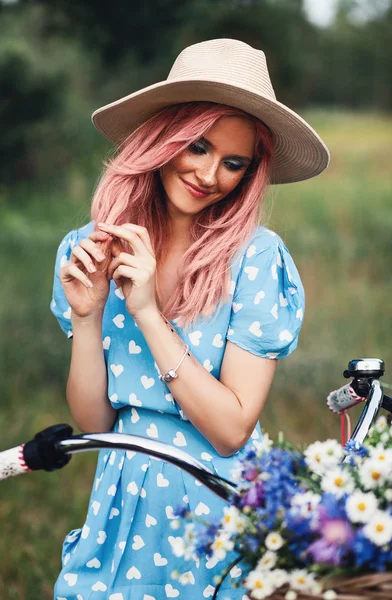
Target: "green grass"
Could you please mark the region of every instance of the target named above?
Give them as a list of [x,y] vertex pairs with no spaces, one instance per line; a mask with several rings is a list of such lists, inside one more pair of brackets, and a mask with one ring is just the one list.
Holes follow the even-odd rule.
[[[392,258],[391,161],[392,118],[368,114],[361,115],[333,112],[308,112],[305,117],[315,127],[330,149],[332,158],[328,170],[313,180],[275,188],[270,191],[265,210],[269,226],[281,235],[294,258],[303,280],[307,301],[305,318],[297,350],[288,358],[280,362],[268,401],[261,418],[262,425],[274,438],[281,429],[286,438],[297,443],[339,436],[339,420],[325,408],[327,393],[345,383],[341,374],[350,359],[362,356],[382,357],[387,365],[385,380],[391,382],[392,357],[390,303],[392,295],[391,262]],[[27,440],[37,431],[56,422],[72,422],[64,394],[70,355],[70,345],[49,310],[55,253],[62,235],[88,220],[89,200],[101,167],[101,150],[85,160],[83,168],[73,165],[59,177],[57,185],[0,189],[0,270],[2,277],[0,296],[0,450]],[[83,523],[95,468],[96,455],[83,454],[73,458],[68,468],[52,474],[38,473],[3,482],[0,487],[0,600],[44,600],[52,598],[52,588],[60,567],[61,544],[66,533]]]

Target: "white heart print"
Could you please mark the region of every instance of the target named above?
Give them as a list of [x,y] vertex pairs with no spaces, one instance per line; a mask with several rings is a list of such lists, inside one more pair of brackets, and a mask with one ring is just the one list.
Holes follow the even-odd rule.
[[173,507],[168,505],[165,509],[166,515],[168,519],[176,519],[176,517],[173,513]]
[[155,424],[153,423],[151,423],[149,428],[146,431],[147,435],[150,437],[158,438],[158,430]]
[[101,581],[97,581],[92,587],[92,590],[95,591],[101,591],[103,592],[107,590],[107,586],[102,582]]
[[136,394],[135,393],[131,393],[129,396],[129,403],[134,406],[138,406],[141,407],[142,405],[142,404],[141,400],[138,399]]
[[136,423],[140,418],[140,417],[137,411],[133,406],[131,409],[131,421],[132,423]]
[[291,342],[293,339],[293,337],[291,333],[287,330],[284,330],[280,332],[279,337],[280,340],[285,341]]
[[173,588],[173,587],[170,583],[165,585],[165,591],[167,598],[173,598],[178,597],[180,593],[178,589]]
[[69,305],[69,308],[64,312],[63,313],[64,318],[69,319],[70,321],[71,317],[71,308]]
[[215,335],[212,344],[214,346],[220,348],[224,345],[224,343],[222,339],[222,335],[219,333]]
[[157,521],[154,517],[147,513],[145,519],[145,524],[147,527],[154,526],[157,524]]
[[282,293],[280,291],[279,298],[280,306],[282,307],[286,307],[288,304],[288,300],[284,297]]
[[124,324],[125,316],[122,314],[117,314],[112,320],[115,325],[119,328],[121,329],[124,328]]
[[278,319],[278,305],[279,304],[275,303],[270,311],[270,312],[275,319]]
[[210,512],[210,510],[208,506],[204,503],[203,502],[199,502],[195,509],[195,513],[197,516],[201,516],[203,514],[209,514]]
[[101,503],[97,501],[94,501],[92,504],[92,509],[95,516],[97,516],[98,513],[101,505]]
[[155,552],[153,557],[154,559],[154,564],[157,566],[164,566],[168,564],[168,563],[167,559],[161,556],[160,553]]
[[135,535],[133,538],[133,542],[132,547],[134,550],[138,550],[144,546],[146,546],[145,545],[144,541],[140,535]]
[[123,365],[119,364],[120,365],[111,364],[110,367],[111,370],[115,376],[116,377],[118,377],[124,370],[124,369]]
[[208,598],[212,596],[215,590],[215,588],[211,585],[210,584],[204,589],[203,593],[203,597],[206,598]]
[[200,340],[202,337],[202,332],[198,330],[197,331],[191,332],[188,336],[192,344],[196,346],[199,346],[200,342]]
[[117,508],[113,507],[112,507],[110,512],[109,519],[110,520],[114,518],[114,517],[119,515],[120,513],[120,512]]
[[258,292],[257,293],[254,298],[254,304],[257,305],[261,302],[259,301],[265,297],[265,292],[262,290]]
[[110,346],[111,342],[111,338],[108,336],[106,336],[103,340],[103,348],[104,350],[108,350]]
[[250,245],[246,252],[246,257],[251,257],[255,254],[256,250],[256,246],[254,245]]
[[122,287],[117,287],[119,288],[116,288],[115,292],[114,292],[116,296],[122,300],[126,299],[125,298]]
[[135,341],[133,340],[132,339],[129,343],[129,353],[132,354],[139,354],[141,351],[141,347],[137,345]]
[[100,530],[98,533],[97,543],[99,544],[103,544],[106,540],[107,539],[107,535],[105,531]]
[[301,308],[296,311],[296,318],[301,320],[302,322],[303,318],[303,309]]
[[138,487],[135,481],[133,481],[129,483],[127,487],[127,492],[133,495],[137,495],[138,491]]
[[258,321],[254,321],[249,328],[249,331],[258,337],[261,337],[262,335],[262,331],[260,328],[260,324]]
[[170,483],[163,475],[162,473],[158,473],[157,478],[157,486],[160,487],[168,487]]
[[247,273],[249,280],[253,281],[254,280],[256,279],[259,269],[257,267],[253,266],[248,266],[244,268],[244,272]]
[[213,370],[213,366],[210,361],[210,359],[206,359],[203,363],[203,367],[208,371],[211,372]]
[[143,375],[140,380],[142,384],[145,389],[148,389],[153,386],[155,382],[154,378],[150,377],[149,379],[146,375]]
[[242,309],[243,305],[244,304],[240,303],[233,302],[232,304],[233,312],[236,313]]
[[178,432],[177,431],[176,436],[173,440],[173,443],[177,446],[186,446],[187,444],[187,443],[184,436],[182,432]]
[[128,571],[126,574],[126,578],[131,580],[131,579],[135,578],[136,579],[140,579],[141,577],[141,572],[134,566],[132,566]]
[[94,558],[92,559],[86,563],[86,566],[89,568],[97,568],[97,569],[101,567],[101,562],[96,558]]
[[73,587],[76,583],[79,575],[71,573],[67,573],[63,575],[64,579],[68,584],[71,587]]

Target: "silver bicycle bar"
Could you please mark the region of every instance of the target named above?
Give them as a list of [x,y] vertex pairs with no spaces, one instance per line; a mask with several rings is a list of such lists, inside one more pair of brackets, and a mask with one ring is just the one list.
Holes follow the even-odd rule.
[[362,443],[366,437],[372,424],[373,424],[382,405],[383,399],[383,391],[380,383],[378,379],[373,379],[370,385],[370,389],[368,397],[363,410],[360,416],[357,424],[349,441],[357,441]]
[[237,485],[218,475],[191,455],[182,450],[161,442],[140,436],[110,432],[108,433],[91,433],[73,437],[56,442],[58,449],[65,454],[72,454],[91,450],[112,449],[120,449],[140,452],[171,463],[189,473],[224,500],[229,501],[229,497],[238,494]]

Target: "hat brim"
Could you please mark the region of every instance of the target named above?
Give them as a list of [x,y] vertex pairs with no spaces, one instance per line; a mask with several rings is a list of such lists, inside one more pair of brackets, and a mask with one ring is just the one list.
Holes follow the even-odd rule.
[[311,126],[296,113],[280,102],[260,95],[249,89],[232,85],[216,80],[181,79],[156,83],[131,94],[96,110],[92,116],[93,124],[102,134],[115,144],[119,144],[133,131],[155,114],[169,105],[194,101],[209,101],[238,108],[256,117],[265,123],[272,131],[274,140],[275,156],[271,169],[270,180],[272,184],[281,184],[305,180],[320,174],[329,164],[329,152],[325,144]]

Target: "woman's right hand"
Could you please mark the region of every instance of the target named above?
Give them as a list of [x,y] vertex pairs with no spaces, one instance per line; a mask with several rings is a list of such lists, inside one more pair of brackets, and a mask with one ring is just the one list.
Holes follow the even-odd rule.
[[107,275],[108,266],[112,257],[110,251],[111,244],[103,244],[109,249],[104,252],[100,244],[111,241],[111,236],[105,232],[95,231],[87,237],[81,240],[80,244],[74,247],[67,265],[60,268],[59,276],[67,300],[74,314],[80,317],[87,317],[103,311],[109,294],[110,284]]

